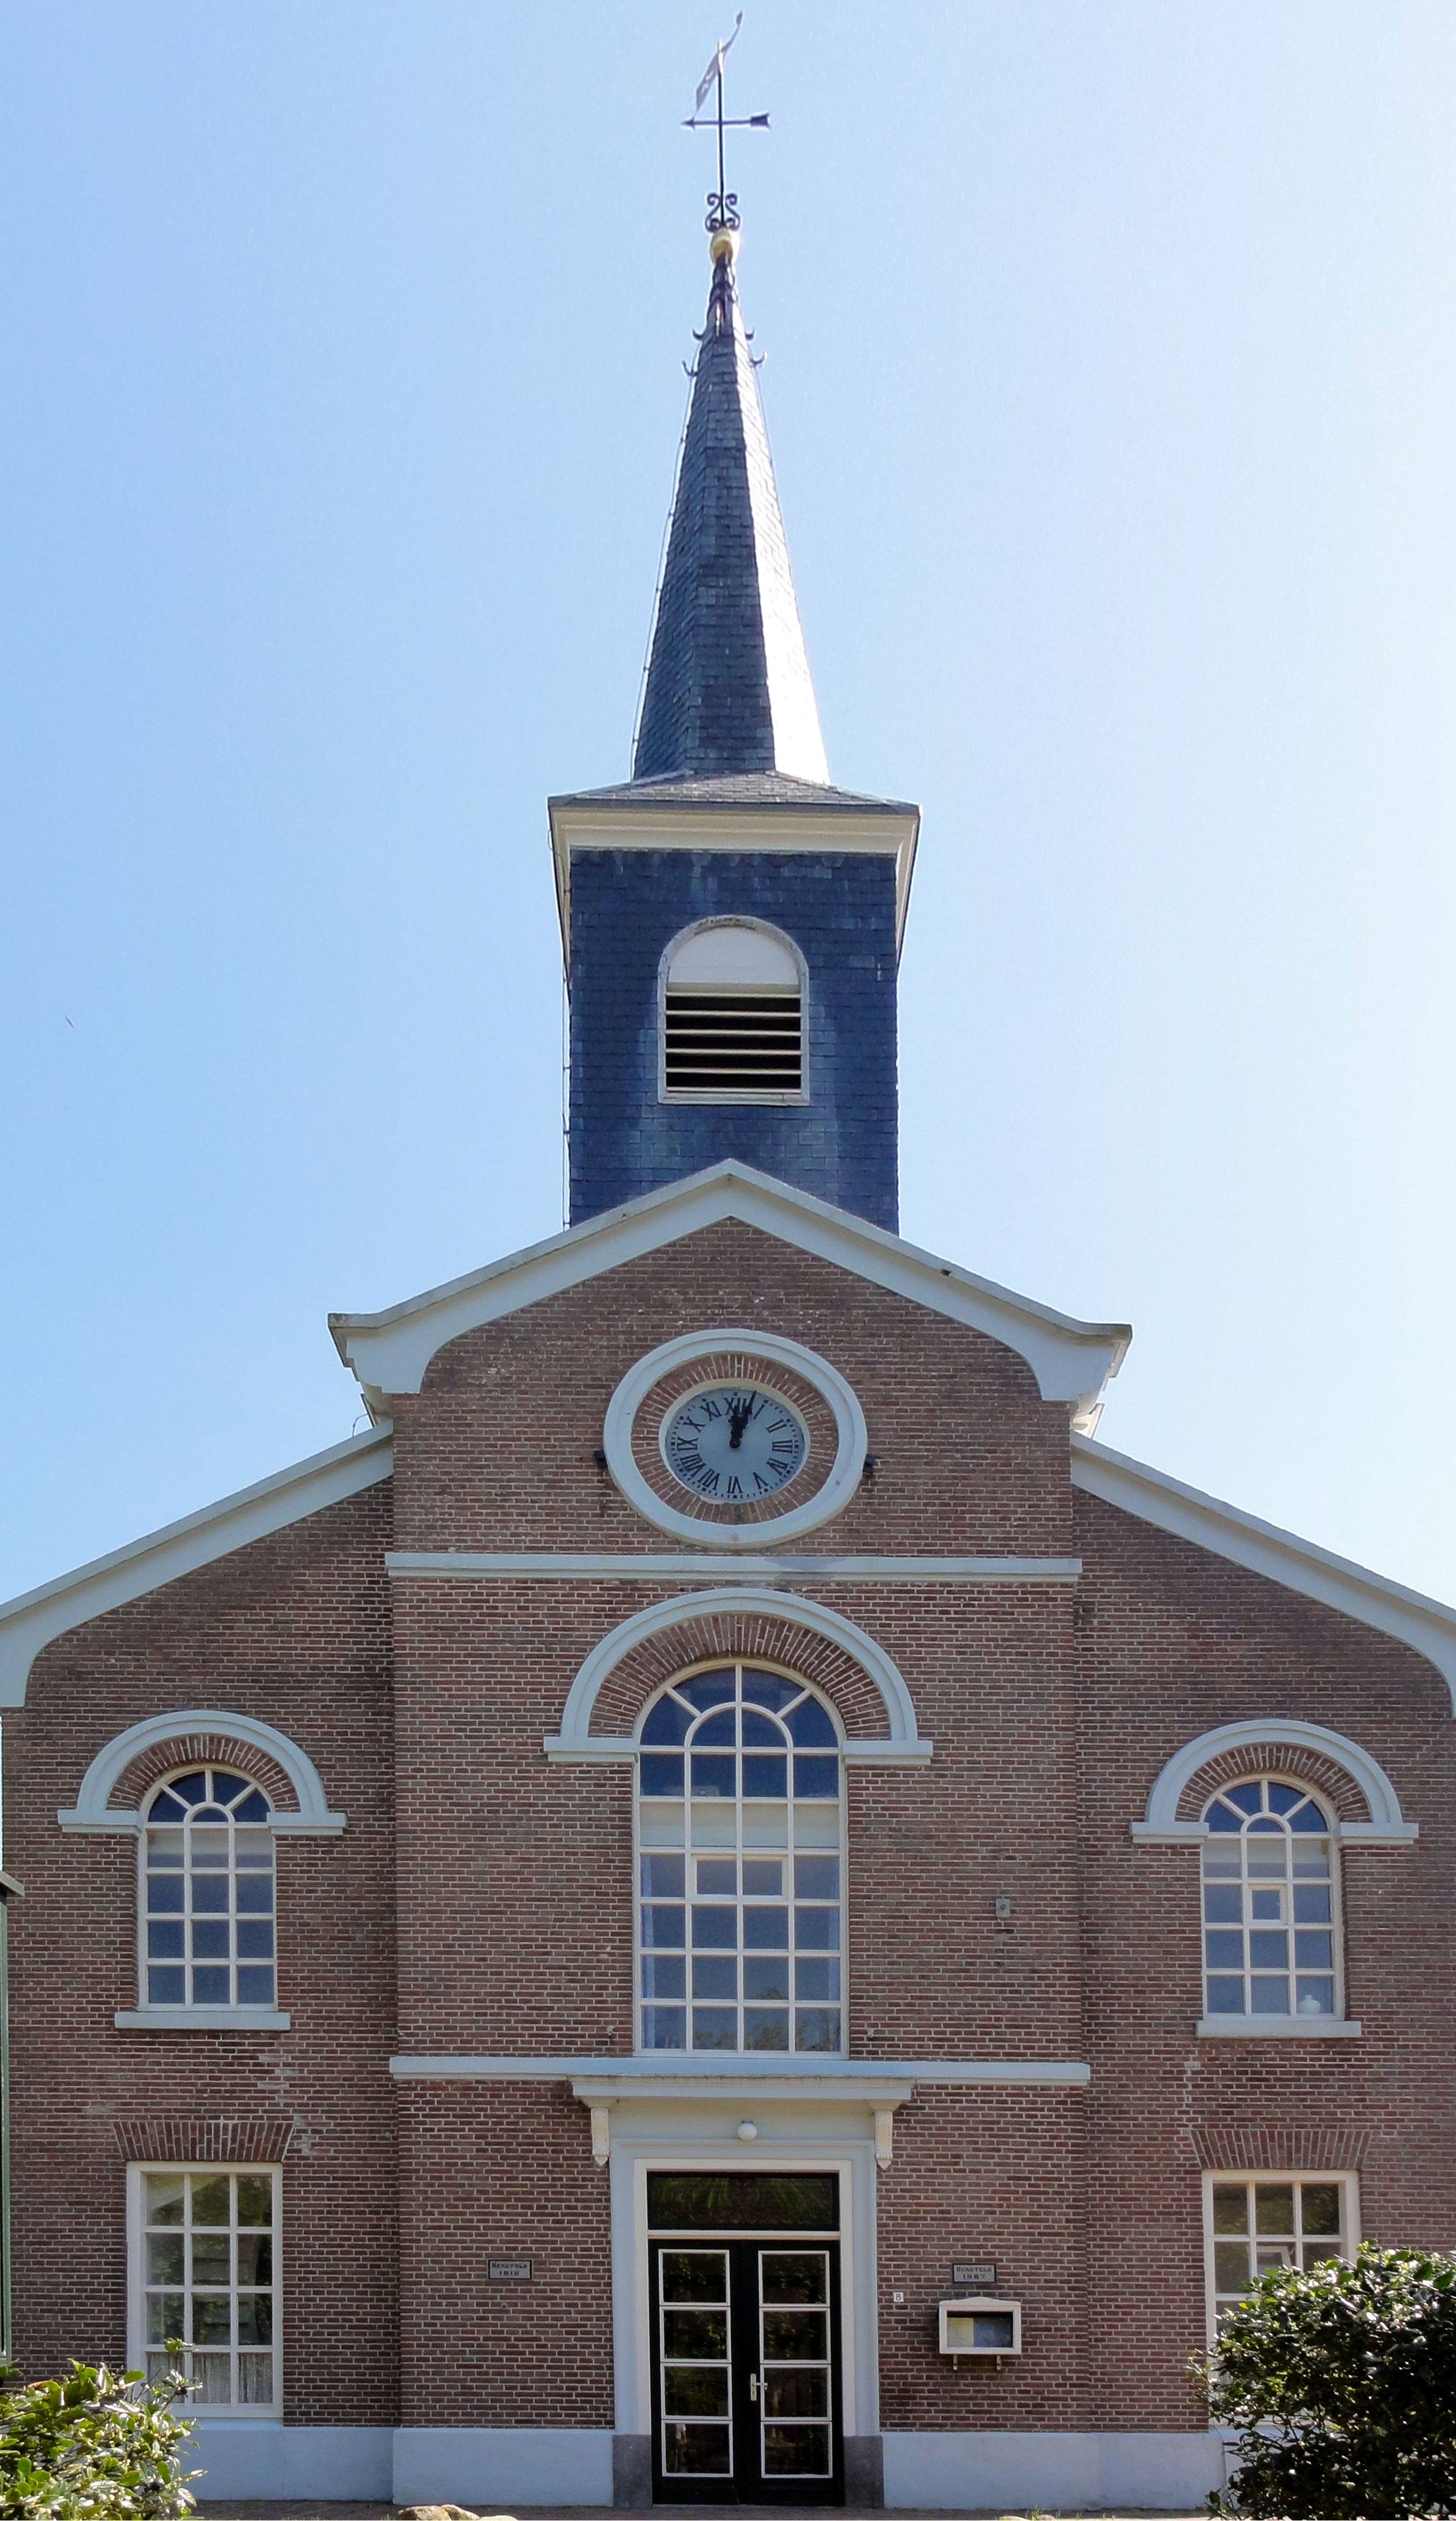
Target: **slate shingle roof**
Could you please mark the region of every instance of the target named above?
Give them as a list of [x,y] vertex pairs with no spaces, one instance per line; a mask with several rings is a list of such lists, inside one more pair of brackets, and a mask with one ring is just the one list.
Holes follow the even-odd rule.
[[754,369],[743,322],[730,256],[716,260],[685,435],[633,766],[634,780],[777,772],[809,783],[828,784],[828,770],[804,648]]

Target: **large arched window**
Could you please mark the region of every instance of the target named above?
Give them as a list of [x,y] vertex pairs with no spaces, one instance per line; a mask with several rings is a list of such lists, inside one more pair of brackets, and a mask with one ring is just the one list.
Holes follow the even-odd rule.
[[1263,1775],[1226,1786],[1207,1803],[1203,1817],[1209,1832],[1202,1855],[1206,2015],[1330,2019],[1342,2010],[1335,1906],[1336,1886],[1332,1822],[1314,1796],[1288,1778]]
[[787,938],[760,923],[716,921],[695,928],[668,949],[662,974],[660,1092],[665,1100],[777,1102],[803,1100],[806,1088],[803,1055],[801,960]]
[[830,1710],[800,1679],[735,1663],[676,1678],[653,1703],[640,1728],[638,1818],[640,2046],[652,2050],[841,2052],[842,2016],[841,1902],[842,1830],[840,1736]]
[[269,1799],[242,1774],[207,1765],[175,1775],[160,1786],[148,1807],[144,1833],[142,2002],[146,2005],[271,2006],[275,2003],[274,1863]]

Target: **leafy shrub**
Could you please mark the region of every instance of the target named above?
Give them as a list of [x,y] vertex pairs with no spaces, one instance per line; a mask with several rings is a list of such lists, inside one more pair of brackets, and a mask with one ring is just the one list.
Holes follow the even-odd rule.
[[180,2461],[189,2431],[187,2419],[174,2411],[190,2386],[178,2372],[154,2385],[138,2373],[121,2374],[73,2362],[68,2375],[9,2390],[0,2400],[0,2516],[26,2521],[179,2521],[195,2504]]
[[1213,2422],[1238,2431],[1239,2460],[1231,2498],[1209,2498],[1210,2510],[1325,2521],[1353,2521],[1353,2516],[1446,2515],[1456,2511],[1456,2259],[1366,2244],[1351,2264],[1328,2259],[1307,2271],[1275,2269],[1225,2318],[1215,2351],[1198,2364]]

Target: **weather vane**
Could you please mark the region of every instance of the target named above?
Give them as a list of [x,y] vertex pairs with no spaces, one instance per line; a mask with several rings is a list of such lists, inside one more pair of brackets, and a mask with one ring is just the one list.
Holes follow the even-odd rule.
[[[738,11],[731,36],[719,42],[696,91],[694,115],[686,118],[684,128],[716,128],[718,190],[707,195],[708,212],[705,224],[710,236],[741,228],[736,196],[725,189],[724,132],[729,127],[769,128],[768,114],[737,117],[724,117],[724,58],[742,28],[743,13]],[[703,106],[715,88],[715,113],[704,116]]]

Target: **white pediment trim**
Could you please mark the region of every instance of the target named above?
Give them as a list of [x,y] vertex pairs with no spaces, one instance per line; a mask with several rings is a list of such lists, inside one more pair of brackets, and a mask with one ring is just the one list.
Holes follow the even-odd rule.
[[29,1671],[37,1653],[66,1632],[389,1477],[392,1468],[391,1430],[387,1423],[334,1446],[0,1606],[0,1707],[23,1706]]
[[1071,1485],[1118,1508],[1403,1642],[1428,1659],[1445,1679],[1456,1713],[1456,1610],[1350,1562],[1136,1461],[1074,1434],[1071,1441]]
[[546,1737],[543,1747],[550,1760],[600,1762],[630,1759],[637,1749],[634,1739],[590,1735],[591,1719],[598,1695],[607,1678],[635,1647],[669,1628],[718,1614],[759,1613],[778,1621],[788,1619],[840,1647],[858,1664],[881,1695],[888,1729],[887,1739],[846,1742],[843,1754],[857,1764],[923,1765],[932,1758],[932,1744],[919,1738],[910,1693],[893,1660],[858,1626],[823,1605],[781,1590],[736,1584],[669,1598],[624,1620],[598,1642],[579,1669],[565,1704],[559,1735]]
[[1177,1808],[1185,1787],[1204,1765],[1224,1754],[1266,1744],[1302,1750],[1342,1766],[1364,1796],[1370,1816],[1368,1822],[1337,1822],[1341,1841],[1388,1844],[1406,1844],[1418,1836],[1418,1825],[1404,1818],[1393,1783],[1379,1763],[1357,1743],[1328,1728],[1303,1721],[1277,1718],[1241,1719],[1208,1730],[1182,1746],[1164,1765],[1151,1790],[1144,1817],[1132,1823],[1132,1836],[1138,1841],[1168,1844],[1206,1838],[1208,1829],[1202,1819],[1179,1820]]
[[431,1360],[445,1344],[476,1329],[730,1218],[751,1224],[767,1235],[999,1341],[1028,1363],[1043,1399],[1067,1402],[1074,1424],[1093,1425],[1104,1388],[1119,1366],[1132,1334],[1126,1325],[1083,1323],[1041,1306],[782,1181],[728,1160],[567,1230],[505,1260],[381,1312],[332,1314],[332,1334],[377,1412],[387,1412],[388,1393],[418,1394]]

